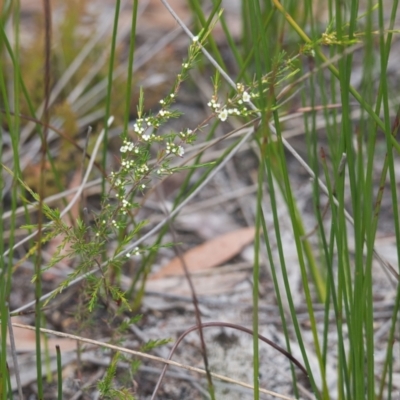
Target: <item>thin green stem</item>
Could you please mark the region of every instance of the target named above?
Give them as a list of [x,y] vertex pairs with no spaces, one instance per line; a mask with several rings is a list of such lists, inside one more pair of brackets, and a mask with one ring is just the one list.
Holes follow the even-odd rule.
[[[106,163],[108,144],[108,129],[109,131],[108,122],[110,117],[111,111],[112,96],[113,78],[114,67],[116,55],[116,47],[118,27],[118,23],[120,11],[120,6],[121,0],[116,0],[115,4],[114,21],[112,35],[111,40],[111,44],[109,64],[108,71],[108,78],[105,110],[104,125],[105,132],[103,142],[102,165],[103,170],[106,170]],[[102,194],[105,195],[105,188],[106,182],[104,179],[102,182]]]

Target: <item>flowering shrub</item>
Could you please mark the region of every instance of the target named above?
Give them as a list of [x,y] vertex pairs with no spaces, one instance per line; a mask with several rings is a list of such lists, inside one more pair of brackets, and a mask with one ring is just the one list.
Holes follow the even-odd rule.
[[[170,107],[175,103],[180,88],[201,52],[203,39],[195,35],[188,51],[188,57],[183,63],[169,94],[159,102],[161,107],[158,112],[146,114],[143,108],[144,96],[142,89],[139,96],[138,115],[131,132],[124,131],[121,135],[122,144],[119,150],[120,167],[117,171],[113,171],[108,175],[109,188],[103,199],[99,213],[93,217],[92,226],[79,219],[74,227],[69,226],[62,219],[58,211],[45,206],[44,213],[53,222],[48,225],[48,234],[43,240],[47,241],[58,235],[62,235],[63,240],[45,269],[49,269],[65,258],[79,258],[78,266],[48,299],[48,301],[65,288],[75,279],[83,275],[90,276],[89,282],[90,310],[95,306],[99,289],[103,289],[117,302],[130,308],[124,297],[124,293],[110,283],[106,272],[118,270],[127,259],[154,249],[155,247],[137,247],[124,251],[145,225],[146,221],[135,221],[134,213],[141,206],[134,200],[137,193],[146,190],[152,179],[172,174],[175,169],[170,167],[170,162],[185,155],[185,147],[195,142],[198,131],[205,126],[200,125],[193,129],[187,128],[179,132],[159,133],[159,129],[172,118],[177,118],[182,114]],[[236,94],[223,105],[218,102],[218,85],[214,85],[215,92],[209,104],[213,114],[206,121],[215,116],[221,121],[226,121],[229,116],[248,116],[255,113],[246,107],[252,97],[250,89],[238,83]],[[119,243],[112,255],[107,254],[108,245],[111,241]],[[158,151],[154,162],[151,150],[153,144],[157,144]],[[96,266],[101,275],[96,279],[91,273]]]

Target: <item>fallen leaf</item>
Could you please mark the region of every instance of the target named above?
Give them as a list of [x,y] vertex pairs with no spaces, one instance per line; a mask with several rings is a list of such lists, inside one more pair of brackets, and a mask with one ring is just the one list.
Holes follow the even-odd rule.
[[[183,256],[183,258],[190,273],[198,272],[218,266],[226,262],[235,256],[247,245],[253,241],[255,232],[254,227],[240,229],[217,237],[202,244],[186,252]],[[160,270],[149,277],[152,280],[168,276],[180,276],[184,275],[183,267],[179,257],[176,257]]]
[[[241,227],[235,222],[235,221],[230,214],[216,211],[202,210],[202,212],[194,212],[178,216],[175,222],[177,227],[187,232],[193,232],[200,238],[205,241],[227,233],[235,231]],[[207,224],[203,223],[207,219]]]

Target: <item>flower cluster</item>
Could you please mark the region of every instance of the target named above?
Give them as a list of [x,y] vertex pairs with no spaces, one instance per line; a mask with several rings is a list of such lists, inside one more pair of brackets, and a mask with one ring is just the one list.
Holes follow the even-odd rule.
[[221,121],[227,121],[228,116],[232,115],[239,116],[247,116],[253,112],[247,108],[245,104],[250,102],[252,97],[256,97],[245,90],[244,84],[238,83],[237,86],[237,94],[231,99],[229,99],[227,103],[230,107],[227,105],[220,106],[222,105],[218,102],[218,98],[217,94],[214,94],[211,99],[208,103],[208,105],[213,111]]
[[174,143],[167,143],[166,146],[166,154],[175,154],[181,157],[184,155],[184,148],[180,145],[178,145]]
[[123,142],[123,144],[120,149],[121,154],[122,153],[126,153],[131,152],[134,150],[137,154],[139,150],[137,147],[135,147],[134,143],[125,138]]
[[138,135],[142,135],[147,128],[147,127],[143,118],[138,118],[133,126],[134,130]]
[[132,252],[127,252],[125,256],[127,257],[125,258],[130,258],[130,257],[139,255],[140,254],[140,250],[139,247],[135,247]]
[[140,138],[146,142],[147,142],[152,138],[152,134],[148,132],[152,128],[152,124],[151,124],[149,119],[148,118],[144,119],[139,117],[133,126],[134,131]]
[[121,168],[127,171],[129,171],[133,169],[135,165],[135,161],[132,159],[128,160],[122,160],[121,163]]

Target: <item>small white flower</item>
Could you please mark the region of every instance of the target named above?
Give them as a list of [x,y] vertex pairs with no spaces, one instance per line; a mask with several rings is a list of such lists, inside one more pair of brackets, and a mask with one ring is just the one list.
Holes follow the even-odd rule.
[[182,146],[178,146],[178,153],[177,151],[178,156],[182,157],[184,154],[184,148]]
[[226,120],[228,116],[228,111],[225,109],[223,110],[219,113],[218,118],[222,121],[226,121]]
[[192,39],[193,42],[198,42],[199,38],[198,36],[194,36]]
[[244,91],[242,97],[243,102],[247,103],[248,102],[250,101],[250,94],[249,96],[248,92]]

